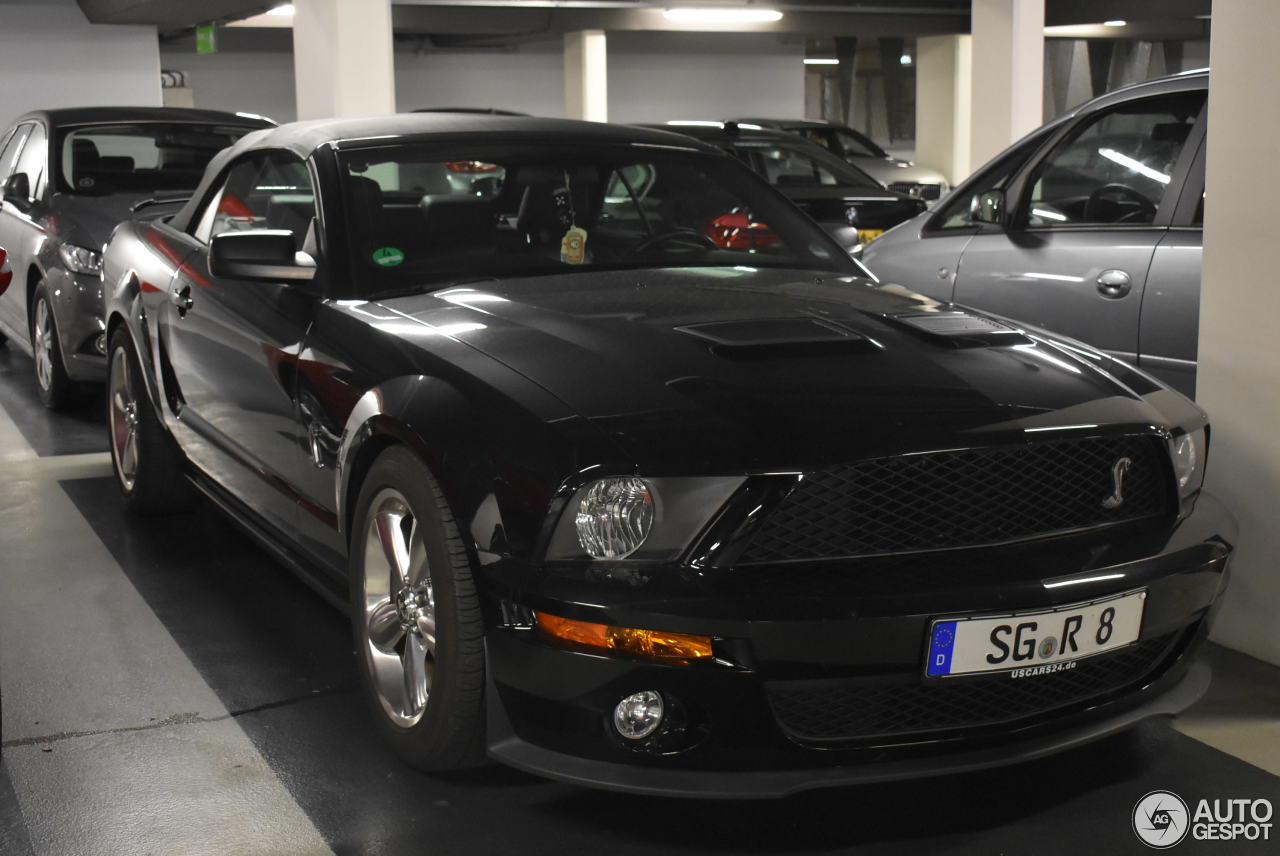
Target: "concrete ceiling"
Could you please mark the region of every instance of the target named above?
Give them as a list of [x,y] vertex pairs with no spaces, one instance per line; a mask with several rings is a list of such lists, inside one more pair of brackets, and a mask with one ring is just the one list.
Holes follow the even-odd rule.
[[[661,15],[662,8],[683,5],[747,5],[725,0],[492,0],[393,0],[394,25],[398,33],[421,35],[458,35],[530,37],[584,29],[706,31],[706,26],[672,24]],[[760,0],[750,4],[785,11],[781,22],[727,27],[733,30],[835,36],[901,36],[968,32],[970,0]],[[1147,0],[1046,0],[1046,25],[1096,24],[1104,20],[1126,19],[1132,28],[1112,28],[1114,38],[1197,38],[1205,36],[1211,0],[1162,0],[1156,5]],[[169,33],[212,21],[227,22],[263,13],[284,0],[77,0],[90,22],[110,24],[152,24]]]

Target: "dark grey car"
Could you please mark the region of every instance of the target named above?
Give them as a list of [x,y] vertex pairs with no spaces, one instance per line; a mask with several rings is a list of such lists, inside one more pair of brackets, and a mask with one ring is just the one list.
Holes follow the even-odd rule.
[[251,130],[272,126],[268,120],[223,112],[172,108],[104,107],[39,111],[25,114],[0,136],[0,271],[0,335],[33,356],[41,397],[47,406],[56,408],[66,401],[77,382],[103,381],[106,369],[102,314],[101,251],[116,224],[132,216],[161,216],[173,213],[196,187],[211,156]]
[[897,283],[924,294],[988,310],[1083,340],[1137,366],[1190,396],[1195,390],[1204,180],[1204,143],[1208,72],[1196,72],[1146,82],[1102,96],[1030,134],[982,168],[931,211],[893,229],[865,249],[862,259],[884,282]]

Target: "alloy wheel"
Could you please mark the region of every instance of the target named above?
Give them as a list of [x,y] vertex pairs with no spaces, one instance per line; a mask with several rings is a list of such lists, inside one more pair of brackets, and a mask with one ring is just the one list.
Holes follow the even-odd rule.
[[54,367],[54,334],[52,316],[47,301],[41,298],[35,305],[33,331],[33,352],[38,383],[42,389],[48,390],[52,384]]
[[118,477],[126,493],[132,491],[136,482],[139,461],[138,448],[138,408],[126,350],[118,346],[113,354],[109,372],[108,394],[110,398],[110,412],[112,453]]
[[435,670],[437,633],[434,596],[421,525],[405,497],[394,488],[380,490],[371,504],[363,558],[363,613],[364,645],[373,687],[384,712],[398,726],[409,728],[419,722],[428,704]]

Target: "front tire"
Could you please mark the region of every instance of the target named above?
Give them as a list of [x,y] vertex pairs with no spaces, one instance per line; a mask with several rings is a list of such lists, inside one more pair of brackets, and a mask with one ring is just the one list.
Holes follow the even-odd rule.
[[428,468],[406,448],[396,446],[384,451],[374,462],[360,492],[352,529],[350,564],[352,616],[359,669],[367,697],[383,736],[402,759],[421,770],[440,771],[472,767],[483,761],[484,628],[467,552],[445,498]]
[[77,386],[67,375],[63,361],[63,354],[47,286],[43,282],[37,285],[32,298],[30,331],[39,396],[43,404],[49,409],[58,410],[66,407],[75,396]]
[[184,476],[185,461],[175,442],[160,423],[150,402],[131,337],[125,328],[120,327],[112,334],[108,351],[107,418],[113,470],[129,511],[143,515],[161,515],[189,510],[195,504],[195,493]]

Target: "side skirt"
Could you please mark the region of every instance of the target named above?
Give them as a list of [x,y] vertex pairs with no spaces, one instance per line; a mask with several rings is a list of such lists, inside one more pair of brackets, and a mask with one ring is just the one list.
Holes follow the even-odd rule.
[[349,611],[349,595],[345,576],[330,568],[318,566],[293,547],[271,527],[264,524],[242,503],[204,475],[198,472],[187,475],[192,484],[256,542],[318,594],[345,614]]

